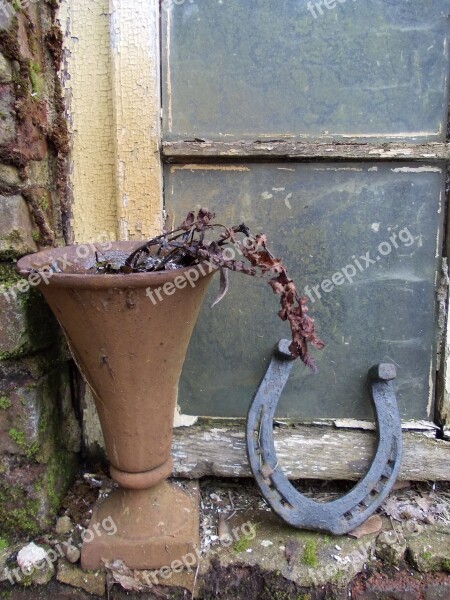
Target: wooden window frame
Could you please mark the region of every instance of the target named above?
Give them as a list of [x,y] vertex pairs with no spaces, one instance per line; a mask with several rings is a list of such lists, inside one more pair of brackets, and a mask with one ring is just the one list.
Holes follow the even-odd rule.
[[[63,0],[59,9],[59,20],[64,33],[65,49],[61,77],[66,98],[68,122],[72,132],[72,169],[70,193],[74,210],[73,241],[92,240],[105,230],[102,214],[106,214],[115,225],[118,239],[139,239],[152,236],[161,229],[163,212],[163,190],[162,177],[164,164],[248,161],[256,162],[287,161],[303,162],[342,161],[416,161],[450,166],[450,143],[411,144],[398,142],[374,144],[350,140],[345,143],[328,140],[317,142],[275,140],[247,142],[213,142],[205,140],[161,141],[161,107],[160,0]],[[375,445],[373,426],[370,422],[337,419],[303,423],[284,420],[277,427],[275,437],[281,465],[290,478],[334,479],[358,479],[367,468]],[[177,414],[175,418],[174,443],[174,475],[191,478],[203,476],[245,477],[250,475],[245,452],[245,419],[193,418]],[[437,382],[436,425],[426,422],[403,422],[405,450],[400,479],[427,480],[450,480],[450,321],[448,317],[448,284],[441,287],[442,321],[443,337]],[[102,85],[104,72],[109,73],[110,88],[104,94],[112,108],[107,127],[109,133],[101,136],[82,122],[88,118],[95,87],[85,71],[97,65],[98,73],[93,75]],[[101,432],[90,393],[83,394],[84,438],[88,450],[96,450],[102,445]],[[102,203],[103,209],[94,213],[86,202],[87,189],[90,194],[90,204]],[[98,182],[98,173],[103,170],[110,187],[106,201],[104,181]],[[442,256],[449,256],[448,247],[450,236],[447,226]],[[87,148],[95,160],[83,160]],[[94,215],[86,219],[85,211]]]

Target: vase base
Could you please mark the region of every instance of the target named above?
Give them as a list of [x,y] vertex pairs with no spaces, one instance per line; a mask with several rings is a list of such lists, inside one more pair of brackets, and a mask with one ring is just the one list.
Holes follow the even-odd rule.
[[175,560],[191,566],[197,563],[199,542],[199,500],[198,485],[191,486],[188,493],[165,482],[146,490],[116,489],[103,501],[94,508],[88,529],[84,536],[84,541],[81,553],[81,567],[85,570],[93,570],[104,569],[104,561],[122,560],[130,569],[157,569],[170,566]]

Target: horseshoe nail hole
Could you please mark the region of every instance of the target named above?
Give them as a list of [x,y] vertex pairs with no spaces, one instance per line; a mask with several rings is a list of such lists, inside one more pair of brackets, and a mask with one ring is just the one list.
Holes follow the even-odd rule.
[[285,508],[287,508],[292,509],[292,505],[286,500],[283,497],[280,501],[280,504]]

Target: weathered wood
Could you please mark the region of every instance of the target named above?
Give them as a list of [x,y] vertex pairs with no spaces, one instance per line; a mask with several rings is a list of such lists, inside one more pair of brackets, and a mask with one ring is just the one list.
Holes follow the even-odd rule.
[[265,141],[247,142],[243,141],[229,142],[195,141],[181,141],[171,142],[165,141],[162,148],[166,162],[183,162],[187,160],[220,158],[237,159],[299,159],[308,160],[312,159],[323,160],[394,160],[409,161],[450,160],[450,144],[440,143],[417,144],[407,143],[387,143],[383,144],[323,142],[317,143],[290,141]]
[[114,121],[111,141],[115,149],[116,210],[120,240],[149,238],[160,233],[162,226],[162,167],[160,157],[160,84],[159,77],[160,67],[159,44],[159,0],[110,0],[109,7],[112,98]]
[[[333,480],[344,479],[353,480],[358,479],[367,471],[375,446],[375,433],[368,431],[350,430],[302,425],[294,427],[278,428],[274,434],[280,466],[290,479],[322,479]],[[244,426],[242,421],[201,420],[193,427],[175,429],[173,446],[174,466],[174,475],[182,477],[199,478],[204,476],[251,477],[246,455]],[[401,480],[450,480],[450,442],[430,438],[418,432],[404,431],[404,454],[400,476]]]
[[[437,422],[448,431],[450,427],[450,319],[448,313],[448,308],[450,304],[449,270],[448,259],[444,258],[442,266],[441,279],[440,283],[437,289],[437,299],[439,304],[438,321],[438,329],[440,336],[440,356],[438,356],[438,363],[440,366],[437,379],[436,410],[436,414]],[[445,241],[443,255],[449,258],[450,254],[450,222],[447,218]],[[449,206],[450,200],[450,188],[447,189],[447,207]],[[447,179],[450,180],[450,163],[447,168]]]

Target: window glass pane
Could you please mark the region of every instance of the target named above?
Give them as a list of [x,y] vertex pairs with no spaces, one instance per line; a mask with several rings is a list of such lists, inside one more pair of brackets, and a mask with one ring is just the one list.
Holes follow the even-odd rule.
[[449,52],[448,45],[450,0],[341,0],[327,3],[302,0],[184,0],[162,9],[163,27],[163,81],[164,135],[166,139],[206,138],[211,140],[300,138],[394,140],[412,138],[413,142],[445,139],[448,99]]
[[[166,167],[166,203],[170,225],[180,223],[190,209],[204,205],[216,211],[218,221],[230,224],[246,223],[253,232],[264,230],[275,253],[284,260],[301,293],[310,296],[310,313],[315,318],[318,332],[327,345],[323,351],[314,351],[320,374],[314,375],[297,360],[280,406],[279,415],[305,419],[330,417],[369,418],[371,414],[366,384],[367,369],[374,364],[385,361],[394,362],[399,370],[396,386],[403,419],[425,419],[432,417],[436,318],[435,311],[436,274],[440,261],[444,173],[439,166],[398,163],[332,163],[312,164],[277,163],[273,164],[207,165],[175,165]],[[189,348],[180,387],[180,400],[183,411],[192,414],[243,417],[270,359],[272,348],[279,339],[289,336],[289,328],[277,317],[278,303],[266,282],[236,273],[230,273],[230,293],[212,310],[210,306],[218,291],[218,278],[212,283]]]

